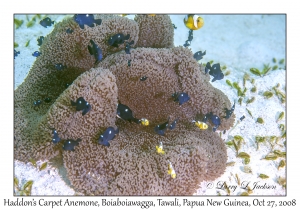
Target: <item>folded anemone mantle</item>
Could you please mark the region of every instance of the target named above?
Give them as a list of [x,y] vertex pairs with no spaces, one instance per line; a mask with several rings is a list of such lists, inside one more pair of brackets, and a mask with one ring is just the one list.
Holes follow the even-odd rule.
[[[132,21],[125,17],[97,15],[102,19],[102,24],[92,27],[85,26],[83,30],[70,18],[57,24],[52,32],[46,37],[41,47],[42,55],[38,57],[23,84],[15,90],[15,131],[15,159],[27,162],[30,158],[46,160],[56,157],[61,157],[71,184],[77,191],[90,195],[190,195],[194,193],[202,180],[213,180],[223,174],[226,167],[227,154],[225,145],[217,133],[210,130],[200,130],[191,122],[198,114],[203,115],[211,112],[221,117],[221,124],[219,130],[229,129],[234,123],[234,114],[228,119],[222,118],[225,107],[231,107],[230,102],[224,93],[210,85],[209,77],[194,58],[190,49],[181,47],[173,47],[173,26],[168,15],[139,15]],[[126,104],[133,112],[136,119],[147,118],[151,124],[147,127],[116,118],[117,103]],[[130,41],[134,41],[129,55],[125,53],[125,43],[116,47],[108,46],[107,39],[117,33],[130,34]],[[110,143],[110,148],[97,143],[99,136],[109,126],[118,127],[120,132]],[[163,137],[154,132],[154,126],[164,122],[170,117],[170,121],[179,118],[175,130],[168,130]],[[84,116],[72,106],[70,100],[74,101],[81,96],[91,104],[91,110]],[[103,50],[103,60],[96,64],[94,57],[90,55],[87,48],[91,39]],[[62,149],[64,139],[83,139],[73,151],[66,151]],[[171,95],[176,92],[186,92],[191,100],[181,105],[174,101]],[[32,102],[45,97],[51,98],[51,102],[34,107]],[[56,129],[62,141],[56,144],[52,143],[52,128]],[[159,142],[163,142],[165,154],[158,154],[155,149]],[[176,174],[175,180],[168,173],[168,162],[171,162]],[[60,62],[67,67],[59,72],[52,66]],[[152,42],[143,41],[149,39],[149,25],[152,29]],[[71,35],[64,32],[69,26],[74,31]],[[144,76],[148,77],[144,82],[139,79]]]

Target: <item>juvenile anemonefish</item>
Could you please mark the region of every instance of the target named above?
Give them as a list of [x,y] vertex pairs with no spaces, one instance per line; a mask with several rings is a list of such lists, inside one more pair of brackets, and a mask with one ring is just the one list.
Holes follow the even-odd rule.
[[170,174],[173,179],[176,178],[176,174],[174,169],[171,163],[172,162],[169,162],[168,167],[168,174]]
[[186,16],[185,15],[184,22],[185,26],[190,29],[193,30],[197,30],[201,28],[202,26],[203,28],[204,22],[203,18],[201,18],[201,17],[197,15],[190,14]]
[[147,119],[143,118],[141,119],[140,120],[141,124],[144,126],[148,126],[149,125],[149,121]]
[[155,16],[157,14],[148,14],[148,16]]
[[161,141],[159,144],[159,146],[156,146],[156,150],[158,154],[165,154],[165,151],[163,149],[163,145]]
[[196,123],[194,124],[202,130],[204,130],[208,128],[208,125],[205,123],[200,121],[196,121],[194,120],[191,122]]

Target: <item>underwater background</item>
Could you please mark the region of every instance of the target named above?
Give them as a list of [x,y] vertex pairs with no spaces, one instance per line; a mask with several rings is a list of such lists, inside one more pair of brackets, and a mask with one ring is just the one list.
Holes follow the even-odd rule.
[[[211,185],[206,182],[202,182],[196,194],[201,195],[239,195],[246,191],[253,195],[286,195],[284,178],[286,177],[286,167],[282,165],[286,155],[278,155],[276,159],[266,159],[267,155],[272,151],[286,152],[285,148],[285,137],[282,137],[285,131],[285,117],[278,121],[279,114],[286,111],[285,101],[273,91],[275,86],[280,92],[286,93],[286,15],[200,15],[204,20],[204,26],[200,29],[193,32],[193,39],[189,47],[193,53],[200,51],[206,51],[206,55],[198,62],[205,64],[210,61],[214,63],[220,63],[225,75],[224,79],[211,82],[213,86],[223,91],[232,103],[236,102],[235,110],[236,120],[234,126],[225,133],[220,134],[222,139],[227,143],[228,165],[224,174],[213,182],[214,187],[206,187]],[[71,195],[75,193],[66,177],[66,172],[62,164],[51,165],[50,162],[45,170],[38,171],[43,162],[37,161],[37,168],[30,163],[23,163],[15,160],[15,175],[22,186],[29,180],[33,180],[31,195]],[[14,85],[15,89],[23,82],[36,58],[31,54],[39,49],[37,42],[38,36],[45,36],[53,30],[53,26],[45,28],[40,25],[38,20],[29,23],[35,15],[14,15],[16,19],[24,22],[14,32],[15,51],[21,52],[14,58]],[[172,22],[175,26],[174,31],[174,47],[184,44],[188,37],[188,30],[183,23],[184,15],[170,15]],[[245,158],[237,157],[236,151],[230,142],[241,135],[244,141],[239,151],[249,154],[250,163],[245,162]],[[227,186],[241,185],[242,181],[249,182],[252,187],[255,182],[265,186],[264,189],[255,189],[250,192],[244,189],[231,187],[230,192],[221,184],[226,182]],[[240,105],[238,101],[239,97],[236,88],[228,84],[227,79],[232,84],[236,81],[242,89],[246,88],[244,100]],[[250,72],[251,67],[261,71],[271,68],[264,76],[258,76]],[[49,17],[56,23],[61,21],[66,15],[40,15]],[[266,137],[264,142],[259,143],[259,149],[257,149],[257,136]],[[245,86],[242,85],[246,73],[248,74]],[[134,15],[129,15],[124,18],[134,19]],[[257,122],[257,118],[263,118],[263,123]],[[273,92],[272,96],[266,95],[266,91]],[[275,140],[267,137],[276,136]],[[245,119],[239,120],[244,115]],[[256,86],[256,91],[252,90]]]

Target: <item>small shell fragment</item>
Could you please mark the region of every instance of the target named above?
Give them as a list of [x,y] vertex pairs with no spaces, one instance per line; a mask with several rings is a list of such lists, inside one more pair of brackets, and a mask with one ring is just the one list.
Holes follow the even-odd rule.
[[273,153],[277,155],[279,157],[286,157],[286,152],[282,152],[278,150],[274,150]]
[[252,190],[248,185],[247,190],[248,194],[252,194],[254,192]]
[[44,162],[40,167],[39,169],[40,171],[44,170],[47,166],[47,162]]
[[270,91],[265,91],[263,94],[263,96],[267,99],[271,98],[273,95],[274,94]]
[[226,166],[234,166],[235,164],[235,162],[231,161],[233,162],[230,162],[226,163]]
[[259,174],[259,177],[263,179],[266,179],[270,177],[264,174]]
[[262,159],[269,160],[275,160],[279,157],[277,155],[273,154],[269,154],[267,155]]
[[227,146],[233,146],[233,141],[229,141],[225,143]]
[[278,170],[281,168],[285,167],[286,164],[284,160],[281,160],[278,166]]
[[250,158],[250,155],[244,152],[240,152],[237,157],[244,158]]
[[240,141],[244,141],[243,137],[239,135],[235,135],[234,138],[235,140]]
[[277,121],[275,122],[281,121],[279,120],[283,119],[284,115],[284,112],[281,112],[278,117]]
[[253,118],[251,111],[246,108],[247,111],[249,115]]
[[37,167],[36,161],[32,158],[30,158],[29,161],[34,167]]
[[245,166],[244,165],[243,172],[247,173],[251,173],[252,175],[252,170],[250,166]]
[[279,64],[283,64],[284,63],[284,59],[281,59],[279,62]]
[[238,185],[240,185],[240,179],[237,174],[235,174],[237,181]]
[[24,185],[22,190],[27,190],[31,191],[32,186],[33,184],[33,180],[28,180],[30,181],[27,181]]
[[255,85],[253,88],[252,87],[250,91],[253,92],[253,93],[257,91],[257,89]]
[[277,179],[278,184],[284,187],[286,186],[286,178],[278,176],[280,177]]
[[241,106],[243,98],[241,96],[238,100],[238,102]]
[[230,71],[226,71],[224,75],[227,76],[231,73]]
[[19,181],[17,177],[14,177],[14,185],[17,189],[19,185]]
[[258,119],[257,117],[257,122],[261,124],[265,123],[264,122],[263,118],[259,117]]
[[243,161],[245,165],[249,164],[250,162],[250,158],[244,158],[244,161]]
[[233,87],[232,83],[228,80],[226,80],[226,84],[230,86],[231,87]]
[[251,97],[253,98],[248,99],[246,102],[247,105],[254,102],[255,101],[255,97]]
[[260,76],[261,76],[261,73],[258,69],[254,68],[250,68],[250,72],[255,75]]

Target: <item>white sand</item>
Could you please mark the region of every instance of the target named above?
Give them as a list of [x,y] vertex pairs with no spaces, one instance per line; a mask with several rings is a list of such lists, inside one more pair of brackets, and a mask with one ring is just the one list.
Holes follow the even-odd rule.
[[[285,118],[276,124],[276,120],[280,112],[285,111],[285,104],[281,104],[276,96],[265,100],[261,93],[270,89],[278,83],[281,83],[280,90],[285,93],[286,77],[286,71],[282,69],[273,71],[261,78],[250,73],[249,68],[253,67],[262,69],[264,64],[274,65],[271,58],[281,59],[285,57],[285,16],[281,15],[201,15],[204,19],[205,23],[204,27],[194,33],[194,38],[190,47],[193,52],[206,50],[206,54],[201,62],[205,63],[211,60],[225,66],[232,72],[222,80],[218,80],[212,84],[223,91],[231,101],[238,100],[237,91],[226,84],[225,80],[236,82],[242,87],[242,77],[247,71],[254,80],[258,90],[255,94],[248,91],[254,86],[247,81],[246,85],[247,89],[246,98],[256,97],[255,101],[247,106],[244,99],[242,106],[236,104],[235,113],[238,119],[244,114],[246,118],[233,129],[226,132],[222,137],[226,142],[232,139],[234,135],[240,135],[244,137],[245,141],[240,151],[248,153],[251,157],[250,165],[253,174],[244,173],[242,169],[244,165],[241,158],[236,158],[236,154],[232,147],[228,148],[228,162],[235,161],[235,165],[227,168],[224,174],[219,178],[211,183],[215,186],[210,189],[208,182],[202,182],[197,193],[201,195],[215,195],[219,193],[226,196],[226,190],[215,188],[225,181],[231,188],[231,195],[237,195],[245,191],[239,187],[234,176],[238,174],[241,182],[250,182],[248,186],[253,187],[254,182],[259,182],[259,186],[265,184],[273,187],[276,189],[253,189],[253,195],[286,195],[286,191],[276,181],[279,176],[285,177],[285,167],[279,170],[277,169],[279,162],[282,158],[275,160],[260,160],[271,151],[270,145],[267,143],[256,150],[255,135],[261,136],[280,135],[279,124],[285,124]],[[25,164],[19,161],[15,161],[15,175],[23,185],[28,180],[34,180],[32,195],[73,195],[74,191],[67,180],[65,169],[58,163],[54,163],[45,170],[39,171],[29,163]],[[21,52],[15,60],[15,88],[22,83],[35,59],[31,54],[39,48],[36,41],[37,37],[46,35],[52,31],[53,27],[46,29],[38,24],[27,30],[25,22],[22,27],[15,31],[15,41],[20,45],[16,49]],[[188,30],[183,24],[183,15],[171,15],[172,22],[176,25],[175,34],[175,46],[183,45],[188,36]],[[283,140],[273,148],[285,151]],[[62,16],[50,15],[51,20],[62,21]],[[257,117],[262,117],[266,123],[262,124],[256,123]],[[260,173],[266,174],[270,177],[264,180],[258,177]],[[253,113],[253,120],[247,112],[246,107]],[[29,47],[23,47],[28,40],[31,40]],[[17,18],[27,20],[23,17],[18,16]]]

